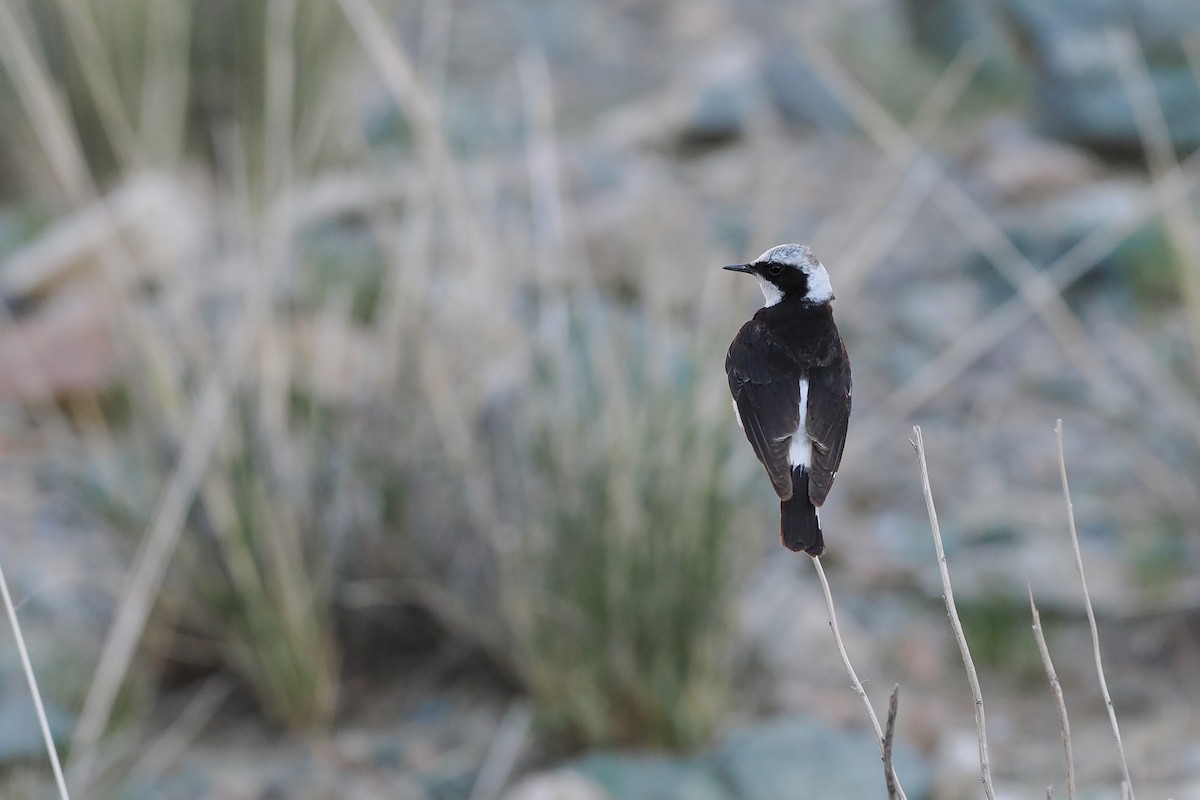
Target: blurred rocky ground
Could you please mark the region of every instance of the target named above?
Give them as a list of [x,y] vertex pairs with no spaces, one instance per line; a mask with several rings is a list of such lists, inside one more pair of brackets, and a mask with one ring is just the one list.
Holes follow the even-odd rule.
[[[910,798],[955,798],[979,792],[971,698],[945,618],[909,428],[922,424],[952,577],[983,680],[996,781],[1009,797],[1064,793],[1056,711],[1030,635],[1027,590],[1037,596],[1071,712],[1078,776],[1089,797],[1119,797],[1119,769],[1098,688],[1059,483],[1054,421],[1063,417],[1072,494],[1112,692],[1138,791],[1144,796],[1200,798],[1200,579],[1200,427],[1193,308],[1179,300],[1179,271],[1200,267],[1177,249],[1169,224],[1155,216],[1103,253],[1039,314],[1027,312],[1017,284],[1052,274],[1066,253],[1136,214],[1154,178],[1139,158],[1146,135],[1109,46],[1145,63],[1172,147],[1181,159],[1200,145],[1200,5],[1174,2],[864,1],[838,7],[754,0],[657,3],[507,2],[455,4],[444,107],[453,137],[469,153],[497,107],[514,102],[513,65],[537,52],[548,64],[556,108],[556,141],[585,245],[604,289],[618,296],[646,261],[628,257],[648,225],[677,245],[650,258],[674,264],[673,279],[646,284],[645,308],[669,317],[693,310],[696,274],[721,265],[688,261],[710,241],[745,259],[782,240],[810,240],[834,278],[837,315],[855,364],[855,413],[847,455],[828,506],[829,568],[848,650],[878,709],[901,683],[897,767]],[[820,592],[807,560],[782,552],[765,529],[761,562],[738,600],[737,711],[710,747],[692,756],[598,753],[567,756],[531,722],[523,700],[451,645],[423,668],[397,663],[402,679],[343,711],[331,734],[278,740],[224,691],[219,696],[187,686],[164,702],[145,734],[167,742],[120,789],[124,797],[634,800],[884,796],[877,751],[832,645]],[[49,691],[51,721],[65,741],[87,675],[72,671],[95,660],[102,621],[123,576],[95,514],[65,494],[64,479],[21,439],[21,397],[68,398],[119,379],[103,322],[118,313],[88,286],[87,250],[50,228],[28,244],[14,221],[0,279],[16,320],[0,333],[0,353],[33,353],[51,385],[23,389],[3,371],[2,557]],[[0,683],[0,753],[14,793],[36,785],[39,754],[21,678],[7,667]],[[174,224],[171,183],[121,189],[112,201],[151,247],[190,247],[197,230]],[[926,97],[965,45],[978,49],[983,66],[958,103],[918,136]],[[878,107],[856,101],[808,43],[816,36]],[[400,123],[377,97],[366,110],[379,137]],[[753,298],[730,282],[731,320],[753,310]],[[404,40],[423,23],[416,7],[395,14]],[[20,301],[36,294],[54,298],[25,314]],[[748,448],[741,448],[742,471],[756,471]],[[0,664],[17,663],[6,636]]]

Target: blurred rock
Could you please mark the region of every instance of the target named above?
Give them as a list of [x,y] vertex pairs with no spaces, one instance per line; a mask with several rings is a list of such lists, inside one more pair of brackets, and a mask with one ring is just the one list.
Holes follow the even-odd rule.
[[822,82],[819,77],[799,56],[795,45],[788,43],[776,43],[768,47],[762,59],[762,76],[771,101],[784,120],[789,123],[813,127],[819,131],[846,132],[857,130],[857,124],[837,98]]
[[31,313],[18,319],[14,325],[0,328],[0,400],[20,400],[24,402],[42,402],[66,395],[99,392],[111,386],[120,373],[120,363],[111,335],[111,325],[116,313],[107,291],[93,282],[91,286],[74,287],[54,295]]
[[[130,179],[97,203],[57,221],[37,239],[0,266],[0,294],[8,301],[47,293],[69,281],[84,278],[91,281],[110,268],[125,271],[120,280],[140,281],[156,279],[165,267],[193,256],[211,237],[210,204],[204,201],[205,188],[196,181],[185,181],[170,175],[150,173]],[[105,253],[113,253],[113,264],[104,265]]]
[[522,780],[502,796],[504,800],[611,800],[610,796],[594,781],[570,769],[560,769],[555,771],[536,774]]
[[614,800],[729,800],[740,795],[730,793],[721,784],[710,766],[706,762],[659,757],[607,754],[596,754],[572,764],[573,769],[595,781]]
[[1039,137],[1028,130],[1024,124],[1013,118],[1001,118],[990,123],[984,131],[980,141],[968,156],[972,186],[979,193],[1000,202],[1011,203],[1041,199],[1082,187],[1101,178],[1103,174],[1103,165],[1086,151],[1063,143]]
[[755,66],[755,52],[750,46],[719,51],[703,62],[696,72],[688,113],[680,138],[684,145],[716,144],[735,139],[744,134],[754,114],[761,112],[763,96]]
[[688,69],[680,72],[682,76],[660,92],[643,101],[625,106],[609,114],[604,123],[602,138],[619,146],[646,146],[685,150],[730,142],[743,136],[757,115],[767,108],[765,95],[757,67],[757,54],[752,42],[734,40]]
[[[0,330],[0,399],[43,401],[65,395],[103,391],[115,382],[120,367],[110,328],[120,309],[113,292],[134,293],[160,281],[198,255],[209,242],[212,222],[203,184],[168,175],[149,173],[131,179],[101,200],[58,221],[0,266],[0,296],[17,318],[17,324]],[[20,312],[31,305],[35,310],[23,316]]]
[[1184,52],[1182,40],[1200,30],[1200,5],[1190,0],[1011,0],[906,0],[907,17],[919,45],[948,59],[969,42],[982,52],[987,62],[1000,65],[1013,61],[1013,52],[1034,71],[1034,108],[1040,130],[1047,135],[1101,150],[1136,153],[1143,149],[1125,83],[1119,72],[1110,29],[1134,39],[1144,55],[1148,77],[1176,149],[1187,153],[1200,147],[1200,89]]
[[[878,742],[873,733],[865,729],[852,731],[834,730],[812,718],[797,717],[778,721],[730,735],[720,746],[715,757],[717,768],[739,800],[790,800],[800,797],[810,800],[881,797],[886,795]],[[898,740],[894,748],[893,763],[906,795],[913,800],[930,797],[931,792],[931,773],[929,765]]]
[[1114,44],[1107,33],[1110,27],[1134,36],[1144,55],[1149,78],[1165,120],[1171,140],[1182,152],[1200,148],[1200,89],[1181,49],[1180,36],[1200,29],[1200,5],[1188,0],[1162,0],[1146,4],[1133,0],[1052,1],[1010,0],[1008,5],[1016,34],[1028,47],[1027,54],[1035,70],[1035,108],[1041,129],[1049,135],[1103,149],[1141,151],[1141,142],[1125,84],[1117,70]]
[[915,43],[925,50],[947,61],[956,57],[965,46],[973,47],[983,56],[985,64],[995,68],[1009,68],[1014,58],[1011,46],[1003,26],[994,11],[994,4],[986,0],[904,0],[903,5],[906,19]]

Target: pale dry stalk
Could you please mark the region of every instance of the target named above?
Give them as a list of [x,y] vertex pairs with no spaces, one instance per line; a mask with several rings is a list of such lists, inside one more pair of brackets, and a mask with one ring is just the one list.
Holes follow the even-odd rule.
[[921,430],[919,426],[914,426],[914,439],[912,443],[919,459],[922,487],[936,550],[938,566],[943,588],[943,597],[954,634],[959,647],[974,701],[976,722],[978,731],[981,782],[988,800],[996,800],[992,782],[986,732],[986,722],[984,705],[979,681],[956,607],[945,554],[930,485]]
[[1050,655],[1040,620],[1040,616],[1030,586],[1029,595],[1032,618],[1032,626],[1039,652],[1053,692],[1060,720],[1060,727],[1064,750],[1066,770],[1068,800],[1075,800],[1075,781],[1073,755],[1069,721],[1063,693],[1057,674]]
[[[838,626],[836,613],[829,584],[824,572],[820,557],[813,557],[812,560],[821,584],[827,608],[829,624],[840,656],[855,691],[864,703],[877,738],[883,758],[890,760],[890,755],[884,733],[872,704],[849,658]],[[907,800],[894,769],[889,766],[889,794],[894,784],[895,796],[899,800]]]
[[44,742],[60,796],[64,800],[70,800],[63,773],[38,686],[35,673],[28,653],[13,601],[2,569],[0,569],[0,591],[14,634],[19,656],[31,693]]
[[1063,443],[1063,429],[1062,420],[1058,419],[1056,426],[1056,434],[1058,449],[1061,481],[1067,510],[1068,524],[1091,633],[1095,663],[1104,702],[1117,745],[1120,758],[1123,778],[1123,796],[1127,794],[1130,800],[1134,800],[1134,793],[1114,706],[1106,682],[1100,650],[1097,623],[1087,586],[1067,476]]

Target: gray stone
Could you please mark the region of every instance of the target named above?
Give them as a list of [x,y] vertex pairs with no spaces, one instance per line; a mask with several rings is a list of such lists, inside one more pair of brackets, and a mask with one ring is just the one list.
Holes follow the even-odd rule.
[[967,46],[975,48],[983,58],[985,67],[1008,70],[1015,60],[1013,52],[1003,25],[993,10],[995,4],[986,0],[904,0],[903,6],[907,23],[916,45],[948,62]]
[[762,95],[754,69],[754,54],[752,49],[745,47],[730,47],[701,62],[694,71],[694,81],[680,138],[681,144],[714,144],[737,139],[745,133],[753,116],[762,108]]
[[856,130],[857,126],[853,118],[812,69],[798,57],[795,45],[781,43],[768,46],[762,62],[763,80],[771,101],[784,120],[790,123],[812,127],[822,131],[841,132]]
[[610,796],[593,780],[569,769],[561,769],[548,772],[538,773],[524,779],[505,793],[502,800],[611,800]]
[[727,791],[709,764],[703,761],[683,760],[666,757],[611,754],[594,754],[570,765],[571,769],[593,780],[614,800],[730,800],[741,795]]
[[1125,81],[1117,69],[1117,52],[1108,31],[1117,30],[1137,44],[1145,59],[1148,76],[1175,147],[1185,153],[1200,148],[1200,90],[1180,40],[1200,28],[1200,4],[1190,0],[911,0],[905,0],[906,17],[919,46],[948,59],[969,43],[981,52],[986,64],[1010,71],[1020,57],[1033,72],[1033,103],[1040,131],[1048,135],[1103,151],[1140,152],[1142,147]]
[[1146,60],[1147,71],[1173,143],[1181,152],[1200,148],[1200,90],[1179,42],[1185,32],[1200,30],[1200,4],[1190,0],[1052,0],[1007,0],[1004,6],[1034,70],[1034,105],[1040,129],[1046,134],[1099,149],[1140,152],[1141,142],[1125,82],[1117,69],[1116,51],[1108,33],[1111,27],[1135,38]]
[[[794,717],[751,728],[730,736],[719,746],[715,758],[718,770],[739,800],[791,800],[800,797],[810,800],[887,797],[879,748],[874,735],[864,730],[850,731],[836,730],[811,717]],[[931,772],[929,766],[902,742],[897,742],[894,751],[894,766],[907,795],[912,800],[929,797],[931,793]]]

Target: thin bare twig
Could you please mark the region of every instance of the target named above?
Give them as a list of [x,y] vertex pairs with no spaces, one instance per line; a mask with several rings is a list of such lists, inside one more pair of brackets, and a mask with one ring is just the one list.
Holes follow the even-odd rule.
[[975,705],[975,715],[978,732],[981,781],[988,800],[994,800],[995,796],[992,783],[986,733],[985,711],[979,681],[956,608],[947,564],[929,480],[921,430],[919,426],[914,426],[912,444],[918,455],[922,485],[931,527],[943,589],[943,597],[968,678]]
[[19,656],[31,693],[46,748],[60,796],[65,800],[70,800],[59,759],[47,718],[36,678],[26,646],[14,605],[2,569],[0,569],[0,591],[11,624],[13,629]]
[[[812,560],[821,584],[827,608],[829,624],[840,656],[854,688],[864,704],[877,737],[882,754],[886,757],[884,734],[875,711],[852,665],[844,645],[837,622],[836,613],[829,585],[819,557],[813,557]],[[907,800],[894,769],[890,769],[891,780],[894,784],[897,798],[901,800]]]
[[1101,657],[1096,619],[1087,586],[1069,488],[1066,469],[1063,442],[1063,424],[1060,418],[1056,425],[1056,434],[1059,456],[1060,475],[1067,510],[1068,524],[1073,546],[1077,569],[1080,579],[1092,638],[1093,650],[1100,686],[1120,756],[1123,778],[1123,795],[1127,792],[1129,799],[1134,800],[1132,784],[1115,711],[1105,678]]
[[1040,621],[1040,616],[1035,603],[1031,587],[1028,587],[1032,618],[1032,626],[1039,652],[1053,692],[1060,720],[1060,726],[1064,749],[1066,769],[1068,800],[1075,800],[1075,782],[1073,756],[1069,722],[1065,701],[1059,680],[1051,658]]
[[895,777],[892,754],[896,719],[898,710],[898,696],[900,685],[896,683],[889,701],[889,707],[883,740],[883,759],[885,779],[889,800],[897,800],[899,796]]

